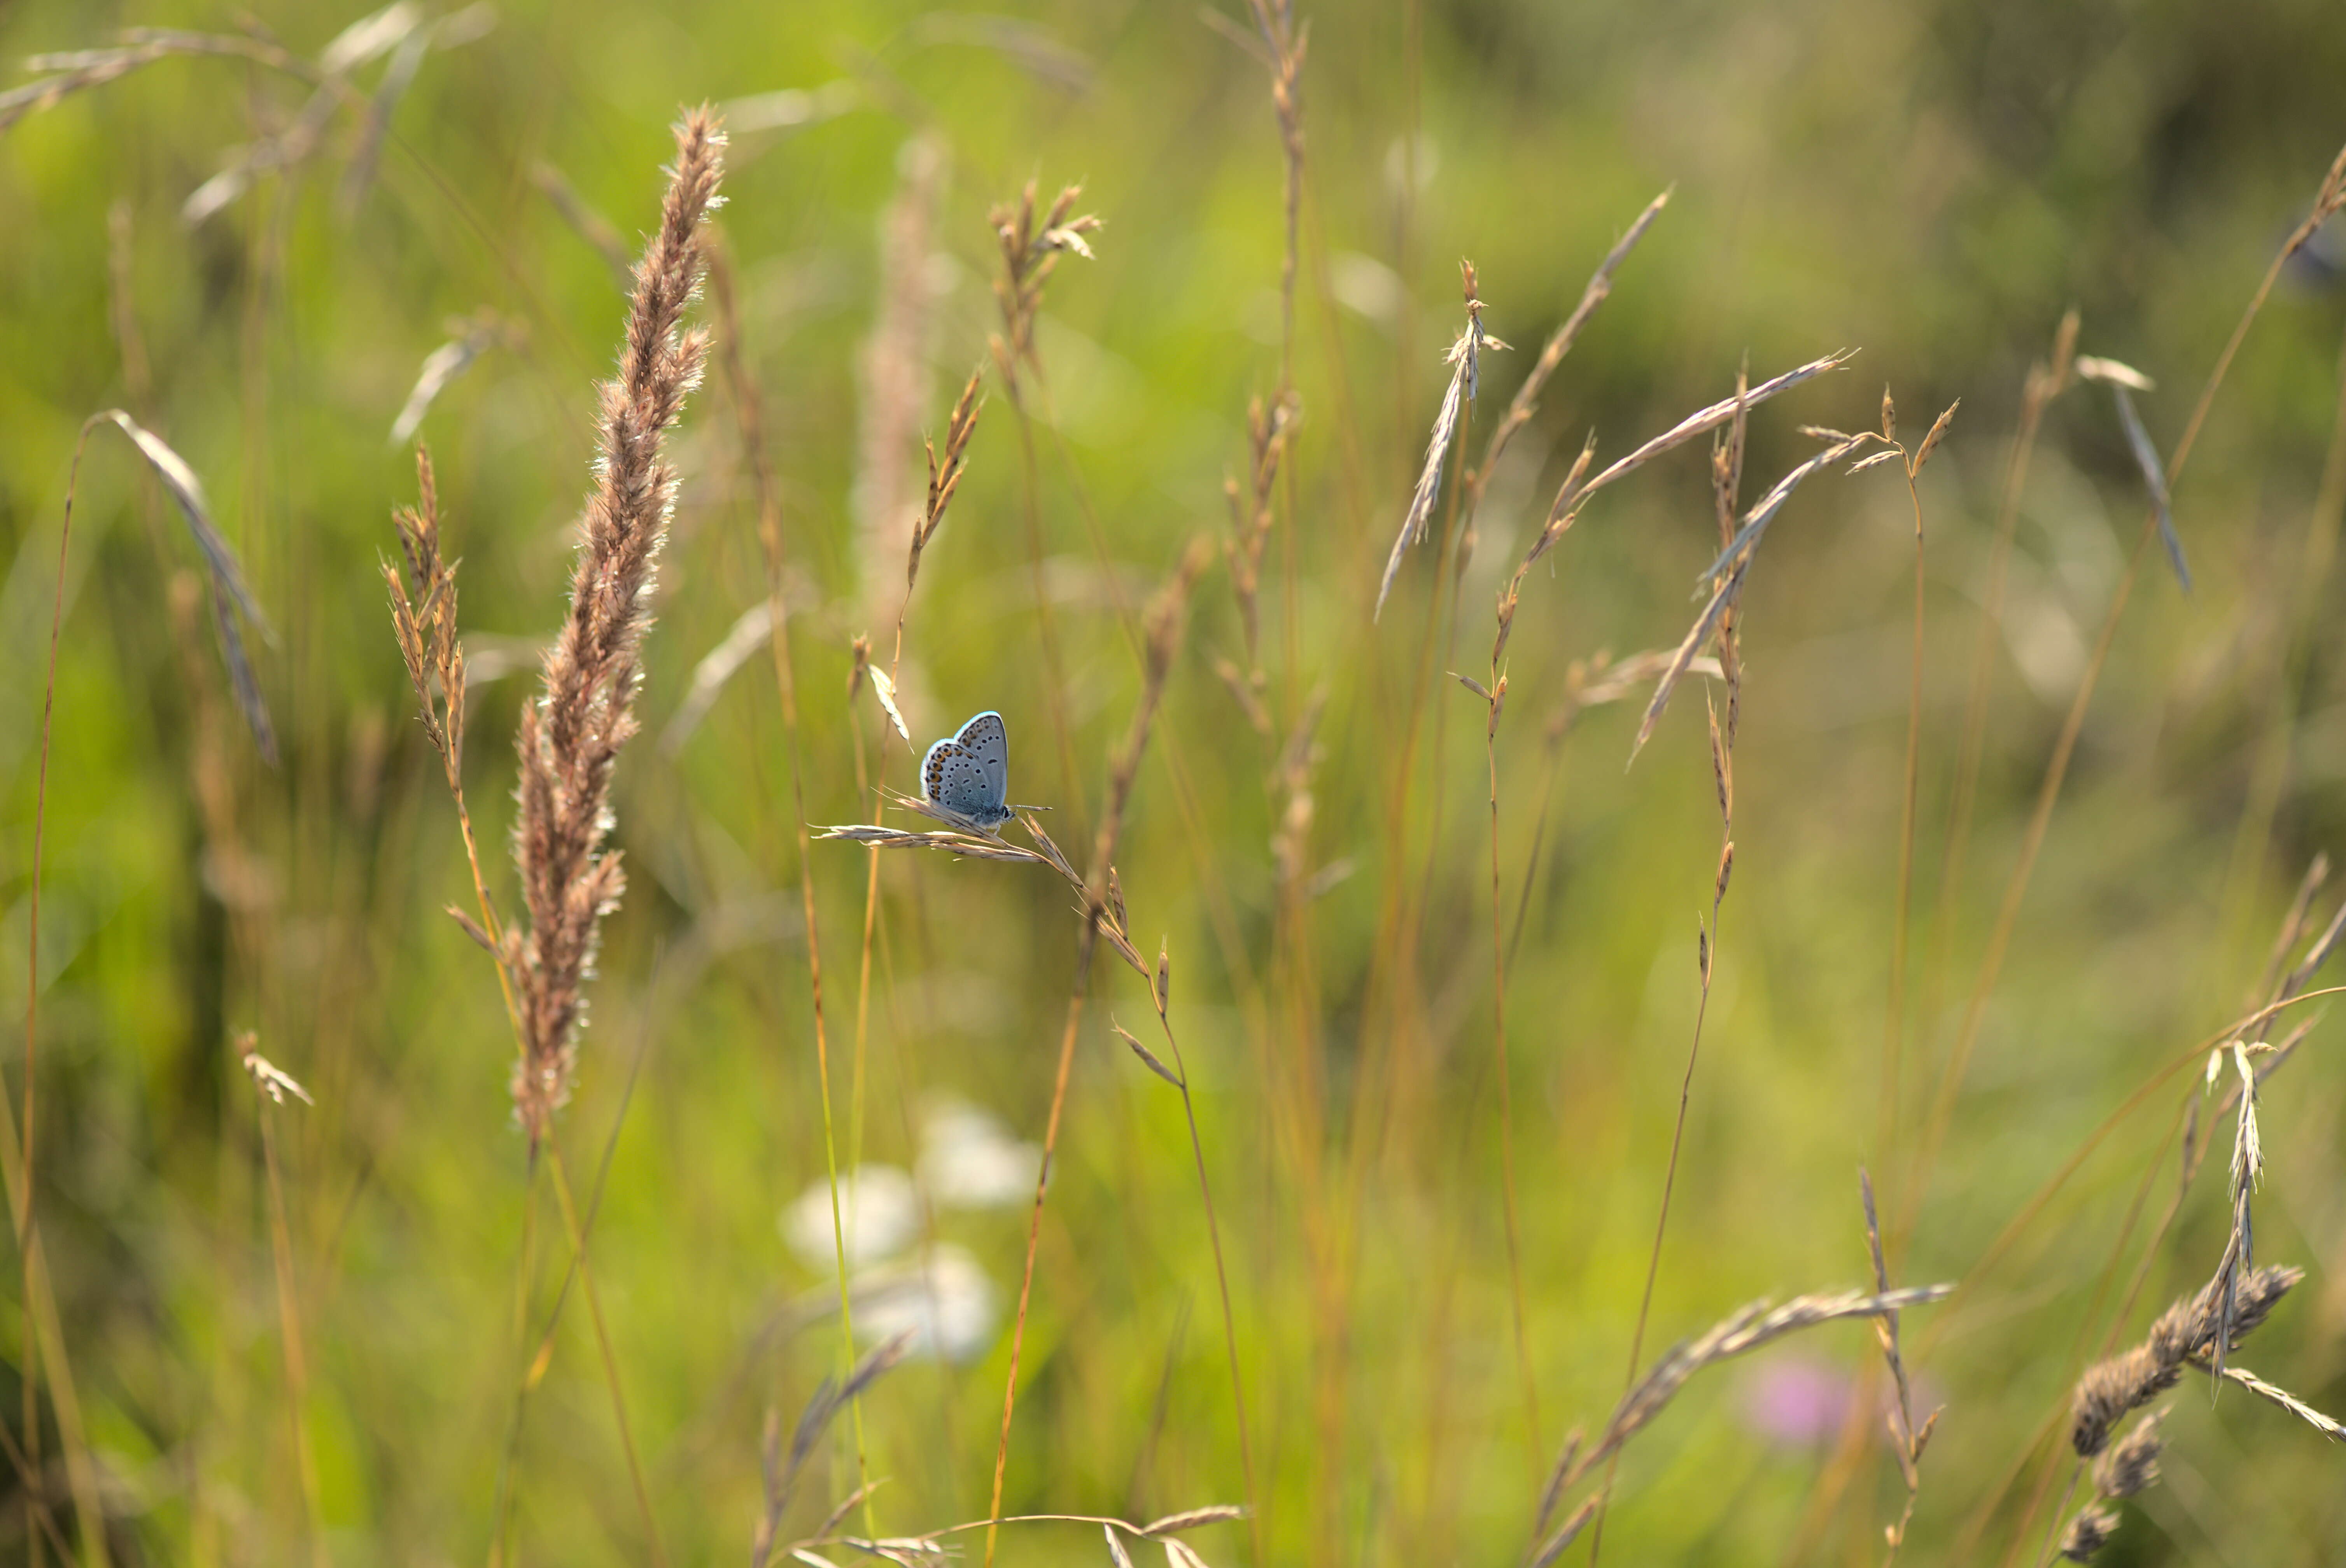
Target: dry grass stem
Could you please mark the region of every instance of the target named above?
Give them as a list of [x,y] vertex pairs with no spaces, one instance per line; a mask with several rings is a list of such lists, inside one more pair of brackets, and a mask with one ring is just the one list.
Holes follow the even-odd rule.
[[1582,483],[1586,459],[1576,466],[1559,490],[1545,524],[1526,555],[1525,566],[1534,564],[1566,533],[1588,498],[1667,452],[1732,421],[1760,403],[1846,363],[1852,354],[1845,351],[1818,359],[1755,386],[1739,389],[1738,394],[1698,411]]
[[[1920,1463],[1943,1408],[1933,1410],[1918,1427],[1913,1418],[1912,1392],[1900,1341],[1898,1311],[1887,1310],[1873,1319],[1875,1332],[1896,1392],[1896,1402],[1886,1417],[1894,1456],[1906,1495],[1900,1519],[1884,1530],[1892,1563],[1904,1543],[1919,1495]],[[1878,1293],[1889,1293],[1888,1273],[1870,1173],[1860,1167],[1861,1190],[1869,1250]]]
[[[2011,871],[1953,1043],[1942,1071],[1917,1153],[1915,1176],[1909,1188],[1901,1232],[1910,1232],[1948,1127],[1996,983],[2090,704],[2150,540],[2157,534],[2157,512],[2148,514],[2114,591],[2042,779],[2017,860]],[[2288,263],[2346,203],[2346,148],[2341,148],[2321,181],[2308,215],[2281,243],[2215,361],[2162,473],[2167,491],[2173,492],[2239,350]],[[2064,349],[2074,339],[2064,325]]]
[[618,752],[638,728],[632,707],[657,557],[666,535],[678,476],[664,454],[664,440],[699,375],[709,342],[705,331],[680,331],[684,309],[701,280],[705,251],[704,220],[715,203],[722,166],[723,137],[706,110],[690,112],[677,128],[678,153],[658,230],[637,269],[619,375],[603,386],[596,490],[587,505],[567,618],[544,665],[544,697],[525,708],[516,744],[522,767],[515,852],[530,922],[515,967],[524,1035],[513,1091],[519,1117],[535,1142],[543,1137],[569,1090],[583,1004],[580,986],[591,969],[601,921],[625,887],[619,858],[604,848],[611,825],[608,786]]
[[2269,1383],[2244,1369],[2235,1366],[2223,1369],[2221,1376],[2283,1409],[2332,1441],[2346,1442],[2346,1425],[2309,1406],[2287,1391]]
[[1468,483],[1473,501],[1478,505],[1491,475],[1511,440],[1536,413],[1538,397],[1598,307],[1610,296],[1613,276],[1651,226],[1673,194],[1666,188],[1649,203],[1593,272],[1576,306],[1562,325],[1550,336],[1489,438],[1482,461],[1470,473]]
[[2114,361],[2081,356],[2076,361],[2076,373],[2083,379],[2099,381],[2110,387],[2129,449],[2142,474],[2158,533],[2181,586],[2188,593],[2191,587],[2191,578],[2173,522],[2167,472],[2133,402],[2132,391],[2152,391],[2150,379]]
[[[1889,984],[1886,994],[1883,1060],[1878,1135],[1886,1147],[1895,1142],[1902,1098],[1903,1032],[1911,930],[1914,859],[1920,797],[1926,585],[1926,545],[1918,484],[1919,473],[1953,423],[1961,399],[1949,405],[1933,423],[1920,447],[1911,453],[1896,440],[1896,406],[1886,383],[1882,404],[1882,437],[1886,449],[1852,465],[1852,474],[1889,458],[1902,459],[1913,521],[1914,565],[1907,728],[1902,789],[1898,872]],[[1875,1224],[1869,1181],[1867,1194],[1868,1226]],[[1874,1239],[1877,1258],[1881,1252],[1877,1230]]]
[[25,62],[27,69],[53,74],[0,95],[0,135],[28,116],[51,108],[69,96],[111,83],[144,66],[167,58],[194,56],[242,58],[316,83],[327,75],[272,42],[262,38],[154,28],[128,29],[119,46],[32,56]]
[[246,651],[239,620],[250,625],[267,641],[275,636],[246,583],[236,555],[214,524],[200,480],[182,457],[160,438],[119,409],[102,411],[85,423],[83,439],[99,423],[110,423],[119,429],[133,443],[174,501],[205,562],[209,583],[213,622],[237,702],[263,759],[273,766],[279,759],[274,729]]
[[[1698,921],[1698,1002],[1681,1084],[1656,1222],[1625,1372],[1634,1388],[1669,1221],[1695,1077],[1708,1015],[1724,896],[1729,885],[1734,856],[1734,749],[1739,729],[1742,684],[1739,627],[1729,604],[1700,631],[1704,641],[1716,636],[1717,657],[1727,688],[1727,720],[1723,732],[1714,706],[1706,698],[1712,779],[1721,822],[1720,846],[1708,921]],[[1710,463],[1716,524],[1722,542],[1732,538],[1742,478],[1750,396],[1747,364],[1739,369],[1735,397],[1722,433],[1715,439]],[[1695,644],[1690,638],[1664,672],[1647,716],[1647,729],[1678,674],[1691,663]],[[1606,1458],[1590,1553],[1592,1568],[1601,1553],[1605,1502],[1609,1500],[1617,1471],[1617,1450]],[[1512,610],[1512,587],[1505,607]]]
[[930,265],[934,221],[948,161],[946,148],[933,133],[908,138],[898,154],[898,188],[881,216],[873,323],[858,356],[857,460],[851,496],[860,541],[862,585],[866,616],[885,612],[880,599],[922,516],[917,498],[909,489],[904,461],[930,401],[934,296]]
[[[1749,1353],[1791,1334],[1831,1321],[1861,1317],[1870,1318],[1941,1300],[1955,1289],[1951,1283],[1872,1293],[1854,1291],[1801,1296],[1773,1308],[1764,1300],[1743,1307],[1695,1339],[1675,1346],[1629,1388],[1594,1444],[1585,1450],[1570,1449],[1561,1481],[1550,1483],[1555,1492],[1569,1490],[1602,1462],[1609,1467],[1622,1448],[1659,1416],[1690,1378],[1706,1368]],[[1593,1515],[1601,1492],[1583,1507]],[[1564,1527],[1576,1533],[1578,1514]],[[1543,1559],[1535,1553],[1531,1560],[1535,1568]]]
[[1291,0],[1247,0],[1261,40],[1270,77],[1274,109],[1280,129],[1283,167],[1283,245],[1280,280],[1281,331],[1280,403],[1284,403],[1292,382],[1295,291],[1300,259],[1300,231],[1304,160],[1304,125],[1301,95],[1301,74],[1309,46],[1309,22],[1298,26]]
[[1459,439],[1467,409],[1478,392],[1480,354],[1484,349],[1505,350],[1509,345],[1485,332],[1481,321],[1482,303],[1472,262],[1462,262],[1461,269],[1467,322],[1443,357],[1453,371],[1431,432],[1421,472],[1382,574],[1372,619],[1379,618],[1407,549],[1424,541],[1449,451]]
[[[1056,1148],[1096,942],[1102,936],[1150,986],[1163,1021],[1165,1007],[1157,975],[1130,938],[1114,861],[1133,788],[1183,635],[1190,594],[1214,553],[1208,540],[1194,538],[1173,573],[1144,612],[1142,632],[1142,690],[1126,737],[1112,759],[1088,875],[1079,875],[1030,812],[1020,819],[1035,848],[1080,894],[1083,924],[1046,1118],[1042,1161],[1031,1209],[988,1511],[999,1516],[1048,1172]],[[1236,1349],[1225,1275],[1221,1285],[1234,1372]],[[1241,1443],[1252,1490],[1250,1450],[1246,1449],[1242,1392],[1239,1396]],[[1209,1190],[1205,1199],[1220,1275],[1219,1235]],[[988,1525],[984,1562],[992,1563],[998,1534]],[[1198,1147],[1194,1110],[1189,1116],[1193,1147]],[[1197,1156],[1203,1182],[1202,1151]],[[1072,205],[1071,193],[1059,206]]]
[[439,394],[490,348],[515,340],[515,329],[492,312],[483,311],[469,321],[451,321],[452,338],[427,356],[408,397],[393,424],[388,443],[395,447],[405,444],[419,428]]
[[[807,1464],[840,1410],[851,1405],[887,1371],[901,1362],[911,1346],[912,1329],[894,1335],[859,1359],[842,1380],[823,1380],[805,1406],[784,1450],[778,1414],[770,1408],[765,1420],[761,1467],[764,1503],[752,1535],[752,1568],[766,1568],[774,1550],[782,1517]],[[824,1536],[861,1498],[862,1487],[814,1532],[817,1539]]]
[[1015,206],[994,208],[988,217],[1001,253],[1002,270],[994,285],[1003,330],[991,340],[993,358],[1014,403],[1023,408],[1021,368],[1038,369],[1033,335],[1045,286],[1064,251],[1089,259],[1093,255],[1086,236],[1103,227],[1097,216],[1073,213],[1083,187],[1072,184],[1062,188],[1046,210],[1036,213],[1036,184],[1030,179]]
[[1766,529],[1803,479],[1845,457],[1872,437],[1870,433],[1841,441],[1792,469],[1744,516],[1741,528],[1699,580],[1714,585],[1708,599],[1658,683],[1632,745],[1631,760],[1645,745],[1676,687],[1698,652],[1723,625],[1740,595],[1749,570]]
[[[973,370],[948,417],[944,451],[941,457],[933,440],[924,443],[928,477],[925,499],[906,539],[905,591],[896,616],[896,635],[883,700],[892,698],[901,664],[905,620],[924,552],[940,528],[966,469],[966,453],[983,407],[981,369]],[[891,718],[901,733],[903,729],[903,718],[891,708]]]
[[[956,830],[916,831],[868,824],[852,824],[823,827],[813,834],[818,840],[842,840],[877,848],[921,848],[940,850],[968,858],[1005,861],[1038,863],[1063,871],[1064,861],[988,837]],[[907,798],[900,802],[912,810],[923,810],[923,803]],[[1080,887],[1080,876],[1071,879]]]
[[1576,1471],[1585,1474],[1596,1462],[1609,1456],[1655,1420],[1693,1374],[1719,1362],[1747,1354],[1786,1336],[1827,1322],[1853,1318],[1871,1318],[1944,1299],[1955,1288],[1950,1283],[1873,1292],[1853,1291],[1802,1296],[1774,1308],[1763,1300],[1740,1308],[1700,1337],[1673,1348],[1626,1396],[1594,1444],[1576,1463]]
[[1231,516],[1232,531],[1223,548],[1239,608],[1248,664],[1244,673],[1229,666],[1223,675],[1258,733],[1269,736],[1272,724],[1260,699],[1265,682],[1259,661],[1260,590],[1263,557],[1275,520],[1274,491],[1295,412],[1293,402],[1285,400],[1269,407],[1258,397],[1250,402],[1248,412],[1250,459],[1245,490],[1235,478],[1225,478],[1225,494]]
[[1525,1568],[1549,1568],[1579,1536],[1596,1517],[1599,1507],[1598,1499],[1593,1497],[1584,1501],[1529,1556]]

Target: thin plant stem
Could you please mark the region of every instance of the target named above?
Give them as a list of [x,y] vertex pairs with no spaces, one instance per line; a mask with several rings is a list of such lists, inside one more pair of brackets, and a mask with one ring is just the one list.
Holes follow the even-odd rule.
[[1529,1352],[1521,1258],[1520,1226],[1515,1176],[1510,1064],[1507,1046],[1506,1005],[1506,943],[1501,874],[1499,789],[1495,759],[1495,735],[1505,683],[1494,661],[1492,670],[1490,715],[1486,729],[1486,764],[1489,784],[1491,924],[1494,980],[1494,1064],[1499,1086],[1503,1196],[1515,1347],[1523,1390],[1528,1459],[1536,1488],[1544,1453],[1538,1412],[1536,1382]]
[[1225,1327],[1226,1347],[1231,1377],[1250,1528],[1255,1563],[1264,1568],[1271,1562],[1266,1551],[1255,1472],[1230,1292],[1218,1217],[1202,1149],[1202,1142],[1185,1061],[1163,1005],[1165,998],[1158,996],[1160,1027],[1174,1060],[1216,1268],[1218,1290]]
[[1898,874],[1891,967],[1885,1013],[1882,1100],[1877,1137],[1885,1151],[1894,1145],[1901,1096],[1902,1056],[1918,803],[1925,605],[1925,540],[1917,484],[1918,465],[1910,458],[1903,463],[1913,518],[1914,563],[1909,704],[1902,779]]
[[1078,799],[1077,771],[1063,698],[1066,687],[1054,609],[1046,576],[1037,460],[1031,415],[1025,403],[1019,382],[1010,382],[1011,399],[1020,440],[1022,513],[1025,525],[1030,578],[1036,606],[1036,623],[1046,687],[1052,697],[1047,706],[1056,749],[1061,768],[1066,799]]
[[[39,985],[38,943],[47,777],[73,509],[80,465],[90,434],[110,416],[98,413],[83,423],[71,460],[60,537],[51,633],[45,680],[28,899],[27,980],[22,1135],[0,1083],[0,1127],[6,1135],[0,1154],[24,1287],[22,1388],[26,1464],[30,1477],[41,1474],[38,1389],[44,1369],[49,1372],[52,1407],[57,1420],[85,1560],[102,1568],[107,1560],[103,1514],[85,1442],[34,1201],[36,1073]],[[37,1562],[39,1536],[29,1536],[28,1555]]]
[[[782,710],[791,785],[795,834],[835,1260],[840,1293],[842,1369],[852,1369],[855,1361],[852,1291],[846,1258],[816,906],[804,786],[803,747],[790,637],[790,616],[784,586],[785,548],[781,534],[780,494],[764,449],[760,400],[740,356],[740,338],[728,265],[720,259],[709,269],[720,317],[719,356],[740,423],[740,433],[755,486],[758,531],[768,570],[770,647]],[[851,1418],[867,1532],[877,1534],[872,1507],[862,1399],[851,1400]],[[860,1079],[861,1033],[859,1029],[858,1059]]]
[[[1625,1395],[1635,1384],[1673,1196],[1695,1071],[1697,1067],[1710,992],[1710,963],[1706,956],[1697,1014],[1682,1082],[1653,1243],[1650,1248],[1631,1346],[1628,1378],[1625,1383]],[[1600,1500],[1594,1522],[1589,1563],[1595,1568],[1600,1554],[1606,1512],[1603,1500],[1609,1498],[1617,1468],[1618,1451],[1607,1458],[1606,1472],[1598,1494]],[[1706,954],[1715,956],[1719,901],[1715,898]]]
[[[536,1276],[538,1150],[534,1142],[527,1150],[521,1231],[515,1256],[513,1328],[516,1376],[513,1410],[507,1424],[507,1437],[500,1457],[488,1561],[490,1568],[502,1568],[512,1557],[511,1534],[518,1481],[519,1449],[527,1396],[537,1369],[530,1355],[528,1308]],[[521,1041],[517,1013],[515,1018],[516,1046]],[[553,1326],[550,1321],[547,1332],[549,1343]]]
[[[13,1184],[11,1215],[22,1275],[30,1294],[35,1214],[34,1178],[36,1147],[36,1056],[42,870],[45,847],[46,786],[74,498],[80,459],[96,420],[85,423],[75,448],[60,537],[51,631],[43,699],[28,903],[26,979],[21,1149],[23,1179]],[[22,1357],[21,1425],[30,1477],[38,1478],[42,1458],[38,1398],[40,1359],[38,1329],[31,1313],[25,1314],[26,1348]],[[40,1537],[33,1535],[26,1542],[32,1568],[39,1568]]]
[[1990,687],[2002,626],[2010,556],[2027,477],[2046,407],[2067,383],[2079,325],[2078,314],[2072,309],[2058,327],[2049,360],[2033,364],[2025,381],[2017,429],[2000,486],[1985,594],[1982,606],[1957,757],[1949,829],[1942,858],[1933,960],[1926,970],[1921,1013],[1924,1019],[1935,1019],[1954,927],[1955,904],[1969,845],[1984,753]]
[[[2051,1563],[2062,1517],[2066,1513],[2086,1468],[2084,1461],[2080,1461],[2072,1465],[2070,1480],[2059,1503],[2054,1508],[2048,1521],[2043,1543],[2033,1561],[2040,1565]],[[2016,1541],[2014,1554],[2017,1555],[2018,1544]]]
[[[1676,1115],[1653,1240],[1649,1250],[1625,1380],[1625,1396],[1635,1387],[1674,1195],[1686,1125],[1711,992],[1719,933],[1719,918],[1733,864],[1734,748],[1739,725],[1741,671],[1739,655],[1739,620],[1731,596],[1713,634],[1720,669],[1729,697],[1724,729],[1707,700],[1711,769],[1721,824],[1721,844],[1708,921],[1698,929],[1699,996]],[[1739,371],[1735,402],[1724,436],[1715,440],[1711,465],[1717,527],[1724,547],[1737,535],[1737,515],[1746,449],[1749,385],[1748,360]],[[1609,1456],[1595,1500],[1588,1564],[1594,1568],[1599,1560],[1609,1498],[1617,1474],[1618,1447]],[[1503,638],[1513,610],[1513,592],[1503,602]]]
[[280,1345],[288,1388],[288,1412],[309,1529],[311,1559],[315,1568],[328,1568],[331,1560],[326,1547],[319,1475],[304,1415],[309,1385],[280,1156],[270,1107],[258,1106],[270,1209],[272,1260],[280,1318]]
[[[1097,914],[1088,913],[1078,946],[1074,979],[1060,1044],[1034,1201],[1032,1205],[1005,1392],[1002,1420],[993,1473],[988,1513],[990,1520],[1000,1512],[1025,1329],[1029,1308],[1043,1207],[1061,1124],[1076,1044],[1087,993],[1096,937]],[[997,1532],[990,1522],[986,1533],[985,1568],[992,1568]]]
[[2218,906],[2236,918],[2227,922],[2238,927],[2238,912],[2256,895],[2274,820],[2287,786],[2294,731],[2292,708],[2301,700],[2313,638],[2314,613],[2335,561],[2341,521],[2346,519],[2346,340],[2341,342],[2334,371],[2338,382],[2331,432],[2299,552],[2288,624],[2283,627],[2276,653],[2274,677],[2268,685],[2268,715],[2225,877],[2226,896]]
[[647,1543],[654,1568],[666,1568],[667,1563],[627,1412],[617,1363],[599,1298],[587,1248],[587,1239],[577,1213],[561,1153],[559,1141],[549,1129],[545,1140],[556,1199],[568,1235],[612,1400],[616,1422],[647,1537]]
[[[2144,523],[2121,574],[2045,771],[2018,859],[2013,870],[1953,1050],[1943,1070],[1923,1132],[1899,1229],[1902,1238],[1911,1234],[1947,1129],[1984,1015],[2017,923],[2018,915],[2090,703],[2148,548],[2159,532],[2160,508],[2147,507]],[[2342,149],[2312,213],[2280,247],[2220,352],[2165,464],[2168,493],[2174,491],[2230,366],[2288,261],[2318,231],[2346,156]]]

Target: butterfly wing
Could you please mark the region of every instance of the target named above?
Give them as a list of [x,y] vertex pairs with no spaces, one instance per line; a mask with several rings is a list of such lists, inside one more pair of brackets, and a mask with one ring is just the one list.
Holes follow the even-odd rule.
[[933,805],[944,805],[947,762],[963,750],[956,738],[947,738],[934,742],[924,756],[922,770],[923,797]]
[[954,739],[975,766],[978,803],[989,823],[1006,820],[1010,814],[1006,805],[1007,783],[1007,744],[1005,725],[998,712],[985,711],[975,716],[964,725]]
[[1005,804],[1007,761],[1006,731],[999,714],[989,711],[974,717],[955,736],[937,740],[924,755],[922,770],[923,796],[930,804],[958,823],[989,831],[1008,820],[1013,814]]

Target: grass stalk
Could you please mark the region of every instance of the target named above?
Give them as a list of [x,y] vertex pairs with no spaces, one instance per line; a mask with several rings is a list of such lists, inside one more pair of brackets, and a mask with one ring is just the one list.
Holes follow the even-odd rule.
[[[1728,696],[1728,720],[1723,730],[1707,696],[1713,783],[1722,823],[1720,849],[1708,921],[1698,927],[1698,1003],[1680,1089],[1652,1244],[1649,1250],[1629,1352],[1625,1395],[1635,1386],[1674,1194],[1675,1182],[1712,987],[1721,905],[1730,879],[1733,853],[1734,748],[1739,719],[1741,669],[1738,654],[1739,617],[1731,598],[1719,612],[1713,636]],[[1710,464],[1717,524],[1723,550],[1730,548],[1738,535],[1737,517],[1746,446],[1749,389],[1748,365],[1739,371],[1732,410],[1723,434],[1715,441]],[[1596,1497],[1589,1560],[1592,1568],[1600,1560],[1606,1514],[1617,1469],[1617,1449],[1606,1460],[1606,1474]],[[1668,692],[1667,676],[1653,699],[1658,706]],[[1654,708],[1649,707],[1646,725],[1650,728]]]
[[2024,380],[2017,429],[2000,480],[1988,570],[1957,751],[1948,830],[1942,857],[1933,957],[1926,973],[1921,1016],[1935,1020],[1954,929],[1955,903],[1968,851],[1984,755],[1991,684],[2001,635],[2011,555],[2020,507],[2046,408],[2072,381],[2080,316],[2072,308],[2059,324],[2048,357],[2033,364]]
[[[309,1382],[281,1165],[271,1105],[257,1105],[269,1206],[271,1254],[280,1321],[280,1339],[287,1385],[289,1422],[308,1528],[310,1556],[313,1568],[329,1568],[319,1473],[305,1417]],[[258,1060],[249,1033],[241,1042],[241,1053],[249,1070]],[[269,1098],[281,1102],[282,1091],[255,1072]]]
[[[824,1148],[840,1300],[842,1376],[856,1363],[852,1283],[847,1266],[819,933],[804,782],[803,750],[785,582],[786,552],[781,532],[780,495],[765,450],[760,398],[740,356],[740,337],[729,275],[721,260],[710,270],[720,320],[719,356],[736,410],[744,455],[752,474],[757,508],[756,526],[767,566],[770,648],[781,707],[790,777]],[[861,1398],[851,1401],[851,1420],[867,1530],[875,1535]]]
[[[1963,1085],[1973,1050],[2017,924],[2020,911],[2092,698],[2147,553],[2161,530],[2162,508],[2150,506],[2117,583],[2046,769],[1956,1036],[1933,1100],[1908,1188],[1899,1236],[1910,1236]],[[2310,212],[2278,249],[2212,367],[2164,467],[2165,488],[2172,494],[2234,359],[2289,261],[2346,202],[2346,148],[2341,148],[2317,192]]]
[[[1091,983],[1092,962],[1099,938],[1106,933],[1116,951],[1161,994],[1163,989],[1131,943],[1114,862],[1134,784],[1154,727],[1180,638],[1190,590],[1212,554],[1200,539],[1193,543],[1146,615],[1143,687],[1127,737],[1112,759],[1088,874],[1077,875],[1030,814],[1022,820],[1042,852],[1009,854],[1043,860],[1081,892],[1083,921],[1057,1058],[1025,1247],[992,1483],[989,1516],[999,1514],[1044,1204],[1063,1118],[1075,1048]],[[985,1564],[991,1568],[997,1532],[987,1528]]]
[[587,1247],[587,1237],[578,1214],[562,1157],[559,1140],[549,1134],[545,1142],[555,1193],[571,1247],[612,1402],[617,1427],[654,1568],[664,1568],[667,1563],[647,1482],[629,1420],[619,1369],[599,1297]]
[[[1029,1209],[1027,1233],[1003,1403],[1003,1414],[992,1475],[988,1512],[990,1521],[1000,1512],[1025,1328],[1030,1307],[1043,1206],[1062,1121],[1076,1043],[1089,988],[1091,965],[1096,948],[1097,918],[1088,913],[1077,947],[1075,972],[1059,1044],[1034,1201]],[[993,1568],[997,1530],[990,1522],[986,1530],[984,1564]]]

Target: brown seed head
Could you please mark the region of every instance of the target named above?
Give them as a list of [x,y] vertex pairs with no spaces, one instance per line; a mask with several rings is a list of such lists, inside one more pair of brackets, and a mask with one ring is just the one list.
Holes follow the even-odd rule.
[[618,374],[601,388],[596,488],[586,507],[567,618],[543,664],[543,696],[525,708],[516,742],[521,764],[515,852],[530,923],[515,966],[524,1056],[513,1081],[518,1115],[534,1137],[542,1136],[568,1090],[584,1004],[580,990],[594,963],[601,917],[614,907],[625,886],[618,856],[604,850],[610,829],[609,786],[618,752],[638,728],[632,708],[657,557],[664,542],[678,481],[663,446],[706,360],[707,333],[682,330],[682,312],[703,276],[706,219],[717,201],[725,138],[705,108],[688,114],[676,129],[677,150],[659,225],[638,264]]
[[2085,1509],[2073,1518],[2064,1533],[2058,1550],[2058,1556],[2070,1561],[2083,1563],[2090,1560],[2104,1547],[2115,1533],[2118,1516],[2113,1512],[2095,1504]]
[[2115,1445],[2103,1455],[2095,1471],[2096,1489],[2106,1498],[2116,1499],[2133,1496],[2156,1484],[2160,1475],[2158,1458],[2164,1441],[2159,1430],[2165,1412],[2161,1410],[2144,1417]]

